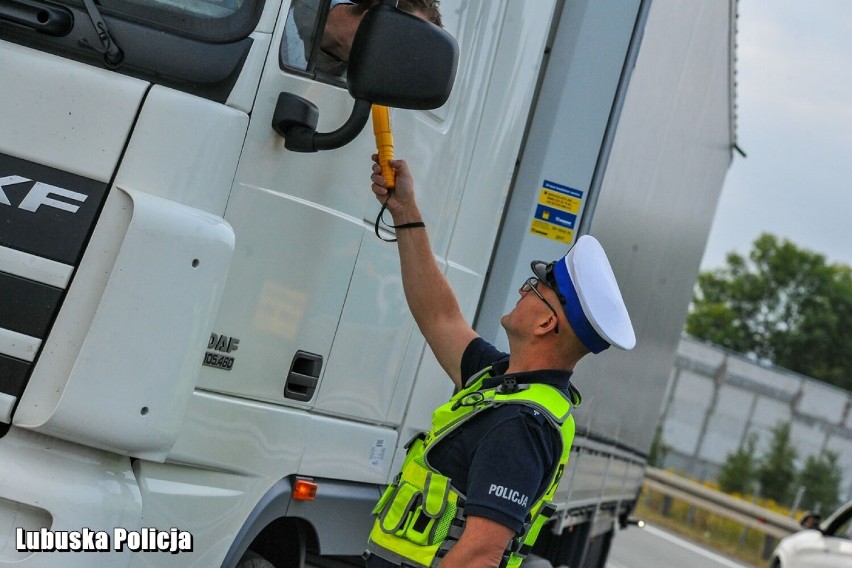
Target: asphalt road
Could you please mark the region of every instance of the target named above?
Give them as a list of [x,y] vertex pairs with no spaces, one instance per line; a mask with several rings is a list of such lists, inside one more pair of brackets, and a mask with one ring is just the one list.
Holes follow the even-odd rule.
[[[655,527],[647,525],[643,528],[633,527],[621,531],[617,534],[612,546],[606,568],[752,568],[751,566],[731,560],[711,550],[706,549]],[[350,558],[320,557],[309,555],[306,568],[363,568],[363,561],[355,557]],[[533,561],[529,560],[523,566],[536,567],[551,566],[545,560]]]
[[650,525],[641,528],[631,527],[618,533],[613,542],[606,568],[750,568],[750,566],[733,560]]

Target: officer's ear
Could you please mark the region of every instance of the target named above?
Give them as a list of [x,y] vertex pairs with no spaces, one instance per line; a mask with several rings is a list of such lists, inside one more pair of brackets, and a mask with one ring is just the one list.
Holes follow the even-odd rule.
[[539,336],[544,336],[550,333],[559,333],[560,328],[558,320],[555,314],[547,310],[547,315],[540,320],[534,331],[534,335]]

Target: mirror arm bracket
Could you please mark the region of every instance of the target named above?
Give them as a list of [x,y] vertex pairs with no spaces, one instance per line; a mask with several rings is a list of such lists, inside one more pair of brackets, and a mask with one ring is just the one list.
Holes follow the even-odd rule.
[[350,116],[344,124],[336,130],[328,133],[315,133],[313,137],[313,143],[316,150],[329,150],[339,148],[347,144],[360,134],[370,118],[372,105],[370,102],[364,100],[356,99]]
[[364,100],[356,100],[349,118],[342,126],[332,132],[324,133],[316,132],[318,120],[318,109],[312,102],[291,93],[281,92],[275,108],[272,123],[273,129],[285,139],[285,148],[298,152],[313,152],[339,148],[349,143],[362,131],[370,117],[371,103]]

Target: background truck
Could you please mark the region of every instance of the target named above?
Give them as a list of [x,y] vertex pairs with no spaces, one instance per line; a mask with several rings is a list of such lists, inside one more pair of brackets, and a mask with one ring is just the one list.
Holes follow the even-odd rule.
[[[315,36],[327,8],[324,0],[100,0],[3,0],[0,11],[0,566],[234,566],[252,549],[278,567],[362,552],[375,499],[401,463],[405,441],[428,424],[430,412],[452,389],[413,323],[402,294],[396,249],[372,235],[378,205],[368,187],[374,140],[369,128],[336,150],[296,153],[272,126],[281,93],[316,105],[320,133],[334,132],[354,111],[346,80],[318,68]],[[733,90],[735,2],[659,0],[443,0],[444,29],[458,41],[459,56],[453,93],[439,109],[392,111],[397,154],[411,162],[436,256],[481,335],[503,347],[498,318],[514,301],[532,258],[559,258],[580,234],[593,233],[607,248],[635,326],[639,345],[632,353],[608,352],[580,365],[574,377],[585,401],[575,412],[578,434],[558,497],[559,512],[535,551],[556,565],[603,566],[612,537],[635,503],[698,266],[735,141]],[[38,552],[37,536],[82,536],[108,538],[106,551],[88,554]],[[361,69],[394,87],[394,69]],[[190,534],[192,551],[168,549]]]

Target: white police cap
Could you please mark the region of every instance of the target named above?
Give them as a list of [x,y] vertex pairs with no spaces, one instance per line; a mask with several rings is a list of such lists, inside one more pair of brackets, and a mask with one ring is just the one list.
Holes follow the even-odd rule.
[[550,264],[534,260],[532,267],[535,274],[557,291],[570,324],[580,341],[593,353],[599,353],[611,345],[628,350],[635,346],[636,340],[632,325],[609,261],[600,243],[593,236],[585,235],[580,237],[564,257]]

